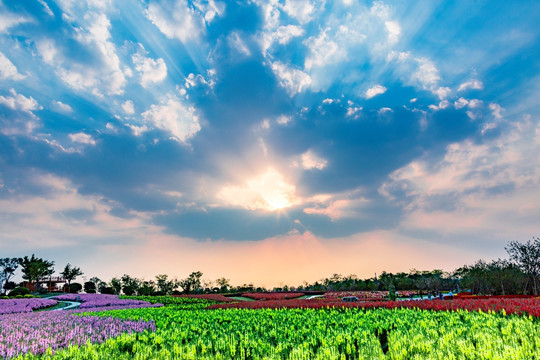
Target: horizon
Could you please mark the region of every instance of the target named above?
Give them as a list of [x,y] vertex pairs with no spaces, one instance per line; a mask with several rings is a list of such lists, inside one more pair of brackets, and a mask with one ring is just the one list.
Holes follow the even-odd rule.
[[337,273],[368,278],[381,271],[408,272],[411,268],[450,271],[481,259],[507,258],[504,246],[511,241],[524,242],[539,234],[540,200],[540,29],[537,25],[538,2],[477,1],[471,4],[436,1],[335,1],[295,0],[232,2],[192,0],[100,1],[41,0],[26,3],[0,1],[0,257],[21,257],[33,253],[62,267],[69,262],[91,277],[107,279],[124,274],[150,279],[159,274],[181,278],[200,270],[206,279],[229,278],[233,284],[249,283],[269,288],[317,280]]

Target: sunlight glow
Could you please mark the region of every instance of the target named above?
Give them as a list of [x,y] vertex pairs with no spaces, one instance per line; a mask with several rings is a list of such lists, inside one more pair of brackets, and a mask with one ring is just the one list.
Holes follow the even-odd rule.
[[263,210],[274,211],[290,207],[296,202],[295,191],[295,186],[287,183],[281,174],[276,170],[272,168],[268,168],[266,172],[251,179],[241,186],[229,186],[225,187],[219,192],[218,197],[228,205],[233,206],[239,206],[251,210]]

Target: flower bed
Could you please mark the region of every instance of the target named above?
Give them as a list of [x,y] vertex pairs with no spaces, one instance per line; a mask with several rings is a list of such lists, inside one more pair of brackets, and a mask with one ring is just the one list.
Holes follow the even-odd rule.
[[284,293],[244,293],[240,296],[250,298],[256,300],[276,300],[293,299],[298,298],[305,295],[304,293],[300,292],[288,292]]
[[174,297],[178,297],[183,298],[181,297],[194,298],[203,299],[221,302],[234,302],[237,300],[232,299],[221,294],[200,294],[198,295],[171,295]]
[[130,307],[135,306],[140,307],[163,306],[160,304],[152,304],[146,301],[129,299],[120,299],[117,295],[95,294],[67,294],[58,296],[53,299],[64,301],[72,301],[81,302],[80,309],[84,309],[108,307]]
[[124,333],[148,331],[155,331],[155,323],[151,321],[132,321],[109,317],[74,316],[68,311],[48,311],[36,313],[4,315],[0,316],[0,358],[9,359],[21,354],[31,353],[36,354],[44,354],[49,347],[53,354],[55,349],[65,348],[71,345],[83,345],[88,341],[92,343],[101,343],[109,338],[118,336]]
[[25,313],[32,312],[35,310],[50,307],[56,305],[58,302],[55,300],[50,299],[32,298],[22,298],[18,299],[0,299],[0,315],[6,314],[21,313]]
[[540,317],[540,298],[517,299],[495,298],[490,299],[456,299],[447,301],[433,300],[403,301],[374,301],[346,302],[314,299],[312,300],[281,300],[261,301],[245,302],[230,304],[219,304],[208,307],[208,309],[239,308],[251,309],[272,308],[363,308],[369,309],[376,308],[412,308],[424,310],[449,311],[454,311],[460,309],[471,311],[486,311],[502,312],[506,314],[521,314],[526,313],[536,317]]

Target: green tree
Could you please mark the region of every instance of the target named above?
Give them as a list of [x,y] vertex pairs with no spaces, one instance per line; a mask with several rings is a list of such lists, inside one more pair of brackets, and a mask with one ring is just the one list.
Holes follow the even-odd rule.
[[[113,277],[110,281],[109,286],[112,290],[114,294],[119,295],[122,289],[122,282],[119,278]],[[108,290],[107,293],[109,292]],[[102,290],[101,292],[103,292]]]
[[88,281],[84,283],[83,287],[85,292],[91,294],[97,293],[96,292],[96,285],[95,283],[91,281]]
[[141,281],[139,279],[132,277],[128,274],[124,274],[121,279],[122,285],[122,290],[124,294],[129,296],[133,295],[137,293],[141,285]]
[[29,259],[28,256],[24,256],[24,258],[19,258],[18,262],[21,267],[22,274],[22,278],[30,283],[36,283],[36,291],[39,285],[39,281],[44,278],[50,276],[54,273],[54,261],[48,261],[41,258],[37,258],[33,253]]
[[164,295],[168,295],[172,293],[179,285],[177,278],[171,279],[168,278],[168,275],[164,274],[159,274],[161,275],[156,275],[156,284],[158,291]]
[[521,243],[516,241],[511,241],[505,249],[510,256],[510,260],[528,276],[532,286],[533,294],[538,295],[539,280],[540,274],[540,238],[534,238],[525,243]]
[[194,272],[193,272],[185,279],[180,281],[179,284],[182,288],[184,292],[184,293],[188,294],[195,291],[199,290],[201,287],[201,282],[202,272],[198,271]]
[[217,279],[215,282],[217,286],[218,286],[221,292],[227,292],[231,286],[230,283],[230,279],[225,279],[227,278],[224,277]]
[[6,285],[10,280],[14,274],[19,265],[19,258],[6,258],[0,258],[0,289],[6,290]]
[[67,282],[67,292],[71,292],[71,282],[78,276],[82,275],[83,273],[80,269],[79,267],[73,267],[68,263],[60,274]]

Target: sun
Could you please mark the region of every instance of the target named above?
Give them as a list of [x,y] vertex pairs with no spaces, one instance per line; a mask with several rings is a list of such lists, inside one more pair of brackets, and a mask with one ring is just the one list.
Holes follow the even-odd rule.
[[256,210],[279,211],[290,207],[294,205],[296,201],[296,187],[286,182],[282,174],[272,168],[268,168],[266,172],[255,177],[249,180],[242,186],[228,186],[223,188],[217,196],[226,202],[230,205],[243,207],[250,210]]

